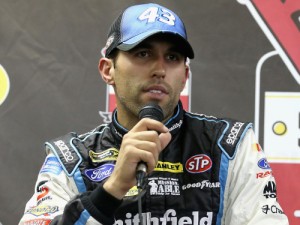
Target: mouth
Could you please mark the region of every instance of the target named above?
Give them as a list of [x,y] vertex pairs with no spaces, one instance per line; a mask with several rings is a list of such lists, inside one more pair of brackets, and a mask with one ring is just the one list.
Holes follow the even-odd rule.
[[153,85],[151,86],[150,86],[144,89],[144,91],[150,98],[160,100],[165,96],[169,94],[169,93],[165,87],[160,85]]
[[149,87],[144,90],[145,92],[149,92],[155,94],[168,94],[168,92],[166,88],[162,86],[158,85],[154,85],[156,86],[151,86]]

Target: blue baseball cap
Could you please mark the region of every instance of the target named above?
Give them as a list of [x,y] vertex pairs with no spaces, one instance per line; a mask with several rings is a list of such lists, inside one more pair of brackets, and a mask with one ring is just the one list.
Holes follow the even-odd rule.
[[108,57],[112,52],[116,48],[123,51],[127,51],[133,48],[150,36],[157,34],[170,34],[175,37],[180,48],[185,55],[191,59],[194,58],[194,52],[187,38],[186,30],[183,21],[172,11],[158,4],[148,3],[150,4],[144,4],[131,6],[126,9],[119,15],[110,28],[105,48],[105,56]]

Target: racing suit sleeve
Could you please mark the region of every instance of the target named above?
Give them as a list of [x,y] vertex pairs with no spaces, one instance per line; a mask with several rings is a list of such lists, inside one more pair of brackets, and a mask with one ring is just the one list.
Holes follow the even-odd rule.
[[24,213],[18,225],[40,224],[47,225],[51,224],[52,225],[81,225],[112,224],[114,223],[114,213],[121,203],[121,201],[106,193],[102,186],[100,185],[92,191],[88,191],[81,193],[79,193],[74,177],[67,176],[55,155],[50,152],[46,158],[44,163],[38,175],[34,193],[30,200],[27,202]]
[[233,160],[229,160],[227,180],[224,195],[224,208],[222,220],[222,225],[228,224],[233,225],[263,225],[267,224],[278,225],[289,225],[288,218],[287,218],[277,200],[275,179],[272,173],[271,168],[267,162],[265,154],[258,144],[252,129],[248,129],[237,150],[236,155]]

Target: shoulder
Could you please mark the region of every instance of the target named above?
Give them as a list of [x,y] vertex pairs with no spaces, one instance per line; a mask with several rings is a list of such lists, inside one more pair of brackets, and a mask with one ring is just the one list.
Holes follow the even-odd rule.
[[83,161],[84,155],[88,154],[86,150],[87,150],[87,142],[93,142],[93,139],[100,134],[109,127],[106,125],[102,125],[86,133],[80,135],[75,132],[71,132],[64,135],[45,142],[46,149],[47,153],[51,152],[55,155],[62,166],[64,170],[68,176],[73,176],[80,163]]
[[186,111],[185,116],[186,120],[189,125],[195,126],[195,129],[202,129],[205,134],[210,136],[215,139],[218,146],[228,158],[232,159],[234,156],[237,148],[244,137],[247,131],[252,127],[252,123],[248,122],[245,122],[230,118],[220,118],[212,116],[206,116],[208,115],[187,112]]

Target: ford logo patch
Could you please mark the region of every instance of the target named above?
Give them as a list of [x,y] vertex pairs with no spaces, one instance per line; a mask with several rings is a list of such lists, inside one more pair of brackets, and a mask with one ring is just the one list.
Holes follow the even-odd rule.
[[94,169],[89,169],[85,170],[85,175],[91,180],[97,182],[101,181],[110,176],[114,169],[115,165],[113,164],[106,164],[104,165],[103,165]]
[[271,168],[269,164],[270,163],[268,163],[266,158],[263,158],[258,161],[258,166],[262,169],[271,169]]

